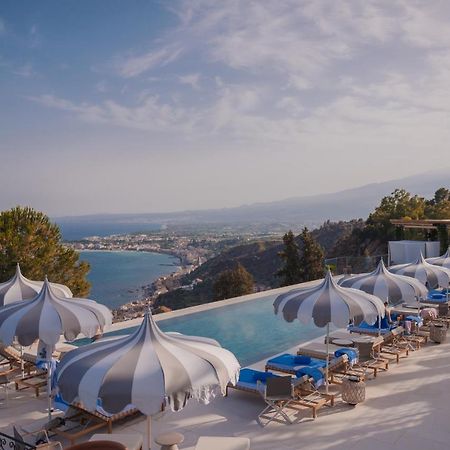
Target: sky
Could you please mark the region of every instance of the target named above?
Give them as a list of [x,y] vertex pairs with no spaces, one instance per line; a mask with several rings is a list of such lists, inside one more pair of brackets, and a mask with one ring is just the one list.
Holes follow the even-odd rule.
[[334,191],[402,177],[449,165],[450,120],[450,1],[389,0],[385,1],[311,0],[276,1],[132,0],[47,0],[41,1],[1,0],[0,13],[0,209],[27,204],[54,216],[96,213],[157,212],[224,207]]

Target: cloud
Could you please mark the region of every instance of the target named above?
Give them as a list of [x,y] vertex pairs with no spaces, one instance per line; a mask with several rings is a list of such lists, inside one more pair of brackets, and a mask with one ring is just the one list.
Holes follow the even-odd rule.
[[191,86],[193,89],[197,90],[201,89],[199,84],[201,76],[199,73],[192,73],[194,74],[180,75],[178,78],[180,83],[183,84]]
[[35,97],[29,97],[30,100],[51,108],[74,113],[81,119],[87,122],[94,123],[101,123],[141,130],[165,132],[175,129],[182,130],[186,130],[189,125],[192,121],[192,116],[187,110],[165,103],[161,102],[157,96],[146,95],[142,97],[136,105],[129,107],[112,100],[107,100],[98,104],[86,103],[88,102],[77,104],[66,99],[47,94]]
[[28,63],[21,66],[16,67],[12,69],[12,72],[16,75],[20,76],[24,78],[28,78],[32,77],[36,75],[36,73],[33,68],[32,64]]
[[[170,134],[184,132],[189,139],[247,140],[258,146],[261,142],[283,142],[294,147],[303,144],[324,143],[326,136],[344,136],[348,139],[362,140],[366,137],[396,141],[402,133],[406,139],[421,132],[428,136],[432,131],[446,137],[448,132],[439,129],[449,108],[450,98],[447,87],[450,83],[450,39],[438,38],[447,35],[446,24],[450,17],[450,11],[443,2],[423,9],[413,2],[382,0],[361,2],[338,0],[318,2],[314,0],[275,2],[231,1],[211,3],[205,0],[185,0],[171,7],[179,19],[178,26],[167,31],[149,52],[116,59],[117,75],[127,79],[126,91],[114,94],[111,82],[107,101],[84,103],[46,95],[33,99],[44,105],[74,113],[84,120]],[[215,81],[202,84],[201,95],[194,99],[188,87],[198,90],[202,79]],[[157,77],[134,78],[158,68]],[[150,88],[143,89],[142,83],[151,80],[159,82]],[[102,92],[105,86],[103,79],[96,86]]]
[[117,70],[120,76],[127,78],[132,78],[157,67],[163,67],[176,60],[181,53],[182,49],[179,45],[170,45],[169,46],[163,47],[159,49],[144,53],[140,55],[123,58],[116,63]]

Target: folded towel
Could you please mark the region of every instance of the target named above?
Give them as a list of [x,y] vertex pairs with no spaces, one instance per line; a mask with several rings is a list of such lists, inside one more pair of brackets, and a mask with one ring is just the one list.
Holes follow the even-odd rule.
[[305,375],[307,375],[312,378],[313,378],[315,386],[318,387],[324,383],[324,377],[323,373],[320,369],[313,367],[305,366],[296,371],[296,376],[299,378]]
[[339,357],[345,355],[348,357],[350,366],[354,365],[358,360],[358,353],[355,349],[347,348],[343,348],[336,350],[335,355],[337,357]]

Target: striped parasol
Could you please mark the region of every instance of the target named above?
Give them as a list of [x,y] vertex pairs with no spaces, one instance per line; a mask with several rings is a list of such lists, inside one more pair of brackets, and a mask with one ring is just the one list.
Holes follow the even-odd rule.
[[93,337],[106,326],[112,323],[112,315],[108,308],[91,300],[73,298],[69,299],[57,296],[46,278],[40,292],[36,297],[30,300],[24,300],[13,303],[0,308],[0,340],[3,345],[11,345],[16,337],[20,345],[25,346],[31,345],[38,340],[45,346],[47,363],[48,377],[49,417],[51,409],[50,387],[51,373],[51,366],[50,361],[53,350],[62,335],[68,340],[74,340],[80,333],[88,337]]
[[431,264],[424,259],[421,253],[418,260],[409,264],[396,265],[389,268],[390,271],[396,274],[403,275],[417,279],[430,289],[434,289],[440,286],[447,288],[450,284],[450,269]]
[[240,366],[234,355],[229,351],[221,347],[216,341],[209,339],[162,332],[153,320],[151,313],[147,312],[141,325],[135,332],[128,336],[115,339],[100,341],[77,349],[64,356],[57,370],[57,385],[62,398],[69,403],[80,401],[88,410],[95,410],[99,402],[104,410],[112,414],[117,413],[132,405],[148,417],[148,435],[150,448],[150,417],[167,408],[177,411],[182,409],[190,397],[206,404],[217,394],[225,395],[227,383],[235,384],[238,378]]
[[357,289],[376,296],[394,305],[403,302],[412,304],[416,304],[419,298],[426,298],[428,291],[426,287],[421,283],[413,278],[391,273],[385,266],[383,260],[380,260],[376,270],[370,273],[358,275],[348,278],[343,279],[339,282],[340,286]]
[[450,248],[449,246],[446,253],[441,256],[433,258],[427,258],[426,261],[431,264],[433,265],[440,266],[445,268],[450,269]]
[[[328,271],[322,283],[312,288],[298,289],[282,294],[275,299],[274,304],[275,315],[281,313],[287,322],[292,322],[297,319],[306,324],[313,320],[317,327],[327,327],[327,345],[329,341],[329,327],[331,323],[339,328],[345,328],[351,320],[358,325],[364,320],[369,324],[374,324],[378,318],[384,317],[385,313],[384,304],[379,298],[359,290],[341,287],[334,281],[330,271]],[[326,385],[328,390],[328,367],[329,359],[327,355],[327,370]]]
[[[0,307],[20,300],[32,299],[40,292],[44,283],[43,281],[34,281],[28,279],[22,275],[19,264],[17,263],[16,272],[12,278],[7,281],[0,284]],[[50,283],[51,286],[56,295],[67,298],[72,298],[72,293],[68,287],[64,285],[55,283]]]

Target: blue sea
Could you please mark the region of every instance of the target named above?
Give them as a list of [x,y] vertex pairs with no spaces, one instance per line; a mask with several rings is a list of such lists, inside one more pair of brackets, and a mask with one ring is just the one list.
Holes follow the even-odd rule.
[[80,251],[80,259],[89,262],[91,266],[91,270],[87,277],[92,285],[89,297],[111,308],[115,308],[130,301],[144,297],[143,286],[151,284],[157,278],[175,271],[178,259],[169,255],[146,252],[120,251]]

